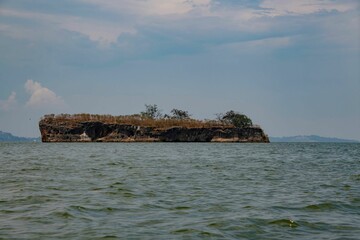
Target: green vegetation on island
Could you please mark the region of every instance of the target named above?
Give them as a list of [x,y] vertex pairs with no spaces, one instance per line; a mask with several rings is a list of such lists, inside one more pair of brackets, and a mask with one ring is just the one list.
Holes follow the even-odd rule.
[[59,122],[65,122],[69,123],[74,122],[100,122],[110,124],[118,124],[131,125],[145,127],[167,128],[172,127],[203,128],[216,127],[232,127],[241,128],[252,127],[254,126],[251,119],[244,114],[231,110],[225,113],[216,114],[216,119],[210,119],[201,120],[192,118],[188,111],[173,108],[169,114],[163,114],[162,112],[156,104],[149,105],[145,104],[145,110],[138,114],[114,116],[110,115],[104,115],[83,113],[79,114],[48,114],[42,118],[54,123]]

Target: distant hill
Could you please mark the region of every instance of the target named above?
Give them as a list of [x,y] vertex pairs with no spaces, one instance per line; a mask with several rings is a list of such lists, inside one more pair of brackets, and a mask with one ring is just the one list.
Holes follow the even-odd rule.
[[318,135],[306,135],[308,136],[299,135],[299,136],[279,137],[270,137],[270,142],[336,142],[353,143],[357,143],[360,141],[345,139],[333,138],[317,136]]
[[0,131],[0,142],[39,142],[41,141],[40,138],[31,138],[21,137],[15,136],[10,133]]

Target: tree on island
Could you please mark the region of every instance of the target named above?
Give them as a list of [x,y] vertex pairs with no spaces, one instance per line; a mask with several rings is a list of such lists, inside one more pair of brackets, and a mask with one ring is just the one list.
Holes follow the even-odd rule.
[[190,119],[190,115],[191,116],[188,112],[189,111],[187,111],[176,109],[175,108],[171,110],[171,114],[172,114],[171,118],[176,119],[184,120],[185,119]]
[[231,110],[223,114],[217,114],[217,118],[221,121],[227,124],[231,124],[238,128],[240,128],[249,127],[253,125],[252,121],[250,118],[243,114]]
[[46,115],[41,119],[48,123],[67,122],[99,122],[115,124],[124,124],[136,126],[142,126],[164,128],[178,126],[195,128],[224,127],[230,127],[241,128],[254,127],[251,119],[245,115],[231,110],[225,113],[216,114],[217,118],[215,119],[206,119],[202,120],[191,118],[191,115],[186,111],[173,108],[169,114],[163,114],[156,104],[150,105],[145,104],[145,110],[139,114],[114,116],[109,115],[89,114],[85,113],[69,115],[71,114],[57,114],[59,115],[51,114]]
[[140,113],[140,114],[143,118],[158,119],[162,118],[163,116],[161,112],[161,111],[156,104],[150,105],[152,104],[147,105],[146,103],[145,106],[146,110],[145,111]]
[[[170,115],[167,114],[163,115],[161,111],[156,104],[145,104],[145,111],[140,113],[141,118],[146,119],[160,120],[164,119],[183,120],[190,120],[190,114],[186,111],[174,108],[170,111]],[[207,122],[211,122],[215,123],[217,122],[221,124],[232,125],[237,128],[244,128],[253,126],[252,120],[247,116],[235,111],[231,110],[223,114],[224,113],[217,114],[217,120],[211,120],[213,121],[208,120]]]

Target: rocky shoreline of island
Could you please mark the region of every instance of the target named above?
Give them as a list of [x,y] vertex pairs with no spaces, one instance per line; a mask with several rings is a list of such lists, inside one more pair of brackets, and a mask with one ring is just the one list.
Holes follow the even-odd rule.
[[245,115],[233,111],[229,111],[224,114],[218,114],[216,120],[199,120],[191,118],[191,115],[186,111],[174,109],[168,114],[161,114],[156,105],[145,105],[147,109],[139,114],[116,116],[108,115],[86,114],[50,114],[46,115],[40,120],[39,125],[42,142],[242,142],[265,143],[269,142],[269,138],[264,132],[260,126],[253,125],[251,119]]

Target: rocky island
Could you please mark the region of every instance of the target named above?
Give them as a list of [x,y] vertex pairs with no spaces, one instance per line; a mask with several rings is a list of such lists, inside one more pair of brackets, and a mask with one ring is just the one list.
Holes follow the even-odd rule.
[[185,111],[174,109],[171,111],[172,115],[160,115],[156,105],[146,105],[147,111],[135,115],[123,116],[100,115],[88,114],[77,114],[71,115],[67,114],[53,115],[55,114],[46,115],[40,120],[39,125],[42,142],[255,142],[259,143],[264,142],[269,142],[269,138],[259,126],[254,126],[249,118],[242,114],[230,111],[225,114],[220,116],[217,120],[198,120],[190,118],[190,115]]

